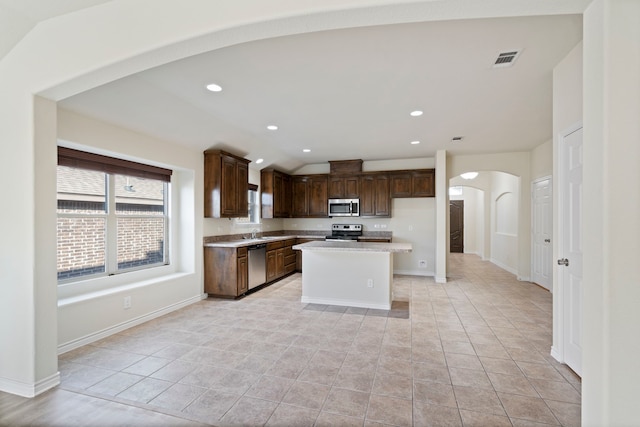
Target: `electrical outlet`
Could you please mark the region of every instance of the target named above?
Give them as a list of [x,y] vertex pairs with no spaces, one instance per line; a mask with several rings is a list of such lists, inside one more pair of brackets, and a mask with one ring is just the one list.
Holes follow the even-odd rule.
[[372,288],[374,287],[374,283],[373,279],[367,279],[367,286],[368,288]]
[[419,260],[419,268],[427,268],[427,264],[426,260]]
[[123,308],[126,309],[130,309],[131,307],[132,302],[131,301],[131,296],[125,296],[123,302]]

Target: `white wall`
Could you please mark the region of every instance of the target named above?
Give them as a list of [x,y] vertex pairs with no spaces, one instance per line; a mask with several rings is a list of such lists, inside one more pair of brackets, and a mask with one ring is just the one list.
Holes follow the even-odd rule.
[[640,276],[640,246],[637,241],[640,234],[640,193],[638,187],[640,173],[640,2],[633,0],[594,0],[584,15],[584,185],[584,234],[583,283],[584,287],[582,421],[585,426],[630,426],[638,424],[638,385],[640,381],[640,309],[640,288],[638,284]]
[[552,176],[553,170],[553,140],[550,140],[534,148],[531,152],[531,182],[543,177]]
[[519,227],[518,223],[519,219],[518,205],[519,199],[519,178],[500,172],[492,172],[492,184],[491,195],[492,203],[491,210],[492,226],[491,243],[491,261],[502,268],[515,274],[518,272],[518,245],[520,237],[518,233]]
[[[79,346],[168,311],[201,299],[203,294],[202,275],[202,222],[203,164],[202,153],[156,139],[73,113],[59,109],[57,116],[57,135],[61,144],[95,152],[143,162],[173,169],[171,188],[171,208],[172,226],[170,238],[171,266],[161,267],[58,286],[58,345],[62,352]],[[40,234],[39,248],[48,253],[55,254],[56,242],[55,233]],[[46,164],[46,169],[38,169],[38,177],[53,183],[53,188],[45,188],[55,194],[55,162]],[[53,200],[41,214],[47,218],[47,223],[56,223],[55,195]],[[123,296],[131,296],[133,306],[127,310],[123,309]],[[55,283],[56,273],[54,264],[48,280]],[[51,199],[49,195],[43,194],[39,200]],[[42,147],[49,151],[51,147]]]

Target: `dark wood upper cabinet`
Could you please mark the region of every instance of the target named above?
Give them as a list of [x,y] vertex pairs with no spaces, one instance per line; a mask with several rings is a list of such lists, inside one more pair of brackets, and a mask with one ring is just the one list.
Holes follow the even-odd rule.
[[262,218],[287,218],[291,216],[292,204],[292,179],[290,175],[273,169],[263,169],[261,172],[261,214]]
[[207,150],[204,154],[204,177],[205,181],[204,208],[204,216],[212,218],[223,218],[244,217],[248,216],[248,165],[250,161],[221,150]]
[[391,203],[389,185],[389,177],[387,173],[373,172],[375,173],[363,173],[360,177],[360,216],[367,217],[391,217]]
[[329,183],[328,198],[358,198],[360,195],[360,183],[359,174],[354,174],[350,175],[329,175]]
[[425,197],[435,197],[435,169],[421,169],[419,170],[396,171],[390,172],[390,194],[392,198]]
[[296,175],[292,176],[292,217],[326,217],[328,214],[328,179],[326,174],[319,174],[317,175]]

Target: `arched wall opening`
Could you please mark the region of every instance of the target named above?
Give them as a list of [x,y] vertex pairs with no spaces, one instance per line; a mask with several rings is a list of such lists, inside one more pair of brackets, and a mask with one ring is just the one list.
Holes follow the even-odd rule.
[[473,179],[465,179],[458,175],[449,179],[449,194],[450,200],[464,200],[464,253],[473,253],[520,277],[519,262],[520,257],[519,249],[522,238],[528,240],[528,236],[520,233],[521,214],[520,203],[521,197],[520,184],[521,178],[513,174],[499,171],[482,171]]

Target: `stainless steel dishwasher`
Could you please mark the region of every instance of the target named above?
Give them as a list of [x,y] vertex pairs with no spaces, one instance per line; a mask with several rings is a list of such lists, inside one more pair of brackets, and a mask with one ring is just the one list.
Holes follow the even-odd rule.
[[257,244],[248,247],[248,288],[251,289],[266,283],[266,244]]

